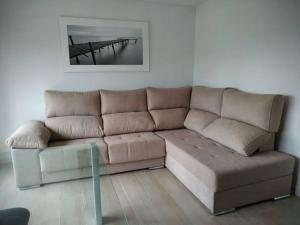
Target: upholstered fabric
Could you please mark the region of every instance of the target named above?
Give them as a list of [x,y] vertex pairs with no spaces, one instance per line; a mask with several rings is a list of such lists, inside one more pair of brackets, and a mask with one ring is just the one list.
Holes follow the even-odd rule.
[[136,89],[138,90],[120,91],[114,91],[102,90],[100,91],[101,95],[103,120],[104,130],[105,135],[112,135],[130,133],[137,132],[150,131],[154,130],[155,126],[150,114],[147,110],[147,104],[146,89]]
[[91,147],[88,143],[96,143],[99,148],[99,163],[100,165],[108,163],[108,159],[107,146],[103,139],[104,138],[91,138],[87,139],[82,139],[67,141],[54,142],[50,142],[48,148],[41,151],[39,155],[41,164],[41,172],[51,172],[60,171],[90,167],[91,165],[91,150],[90,152]]
[[271,136],[266,143],[265,143],[259,147],[259,150],[260,152],[265,151],[271,151],[276,150],[275,147],[275,140],[276,134],[274,133],[270,133],[270,137]]
[[177,108],[173,109],[169,109],[155,110],[151,110],[150,113],[155,123],[156,129],[156,130],[160,130],[173,129],[183,128],[184,124],[184,121],[188,112],[188,109],[186,108]]
[[121,113],[102,115],[103,120],[104,130],[105,135],[111,135],[122,134],[138,132],[148,131],[152,131],[155,129],[155,125],[149,113],[150,112],[130,112],[126,113]]
[[9,147],[13,148],[26,149],[42,149],[46,147],[50,138],[51,134],[49,130],[45,127],[44,123],[40,121],[28,121],[20,127],[8,138],[7,137],[6,143]]
[[240,186],[223,191],[215,192],[209,188],[196,176],[187,169],[181,164],[179,159],[175,160],[169,153],[166,157],[166,167],[208,208],[212,214],[216,214],[238,207],[265,200],[273,199],[276,196],[282,196],[289,195],[291,191],[292,178],[292,174],[272,179],[262,181]]
[[211,112],[215,114],[220,115],[221,112],[222,100],[223,93],[225,89],[221,88],[212,88],[200,86],[194,86],[192,90],[190,107],[193,109],[199,109],[204,111]]
[[290,156],[279,152],[271,151],[257,153],[250,157],[245,157],[219,144],[188,130],[183,129],[181,130],[165,131],[155,132],[166,140],[166,147],[167,155],[171,156],[194,175],[212,191],[222,191],[237,187],[280,177],[292,174],[294,166],[294,159]]
[[[146,160],[137,161],[125,163],[113,164],[107,164],[100,166],[99,170],[99,174],[103,175],[107,174],[111,174],[123,172],[136,170],[141,169],[164,166],[164,157],[161,158]],[[91,177],[92,174],[91,167],[87,167],[85,168],[75,169],[59,171],[51,172],[42,172],[42,183],[51,183],[61,181],[71,180],[80,178]]]
[[163,139],[151,132],[144,132],[140,133],[126,134],[121,135],[109,136],[104,138],[105,142],[108,144],[108,148],[109,160],[111,164],[128,162],[144,160],[151,159],[160,158],[165,156],[165,143]]
[[256,94],[248,93],[233,89],[231,89],[224,92],[221,117],[225,117],[241,121],[261,128],[268,131],[273,132],[277,132],[279,128],[282,113],[284,102],[284,97],[279,95],[272,95]]
[[259,128],[240,122],[233,120],[222,118],[216,120],[205,128],[202,132],[204,136],[213,140],[232,149],[241,154],[245,156],[249,156],[253,154],[257,150],[265,143],[266,143],[271,136],[268,132]]
[[286,196],[291,194],[293,174],[285,176],[279,176],[272,179],[265,180],[244,186],[242,186],[224,191],[214,193],[214,206],[213,213],[217,213],[226,210],[250,204],[272,199],[275,197]]
[[180,88],[147,88],[147,97],[148,109],[151,110],[160,109],[181,108],[188,108],[189,106],[190,101],[191,87],[182,87]]
[[78,139],[59,141],[51,141],[48,146],[49,148],[54,147],[59,147],[63,148],[67,146],[75,145],[88,144],[95,143],[99,149],[99,151],[101,154],[99,156],[99,162],[102,164],[107,164],[109,160],[108,161],[107,145],[104,141],[104,139],[102,138],[87,138],[83,139]]
[[201,134],[204,128],[214,121],[220,117],[216,114],[205,111],[200,110],[196,109],[191,109],[188,114],[184,122],[184,126],[189,129],[197,132]]
[[102,110],[102,114],[122,113],[123,112],[136,112],[147,111],[147,103],[146,90],[144,89],[138,89],[136,90],[116,91],[106,90],[102,90],[100,91],[101,95]]
[[25,151],[22,149],[12,149],[11,153],[14,172],[14,173],[16,184],[19,188],[24,188],[33,186],[37,186],[41,184],[42,184],[42,178],[41,173],[40,162],[39,157],[40,149],[28,149]]
[[48,118],[46,121],[46,125],[51,132],[51,140],[58,140],[75,139],[95,137],[99,137],[103,136],[103,132],[101,127],[102,123],[100,117],[94,116],[66,116],[64,117],[58,117]]
[[46,116],[48,117],[68,116],[83,115],[99,116],[101,111],[100,108],[100,98],[99,91],[79,92],[71,92],[53,91],[47,90],[44,95],[45,96]]

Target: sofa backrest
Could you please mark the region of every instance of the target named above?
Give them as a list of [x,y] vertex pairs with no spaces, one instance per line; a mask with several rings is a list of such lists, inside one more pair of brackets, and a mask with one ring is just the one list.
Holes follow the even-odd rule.
[[254,94],[241,91],[235,89],[225,90],[223,97],[223,103],[222,107],[221,116],[224,117],[240,121],[260,128],[265,130],[269,132],[277,132],[279,128],[284,102],[284,97],[280,95],[260,94]]
[[274,133],[278,131],[284,103],[284,97],[279,95],[254,94],[241,91],[234,89],[226,89],[223,93],[223,101],[222,99],[220,118],[215,120],[202,130],[202,134],[206,137],[214,140],[230,148],[235,150],[241,154],[248,156],[251,155],[258,150],[262,151],[269,150],[273,150],[274,144]]
[[220,143],[238,151],[245,155],[250,155],[257,150],[273,150],[275,135],[279,128],[284,101],[284,96],[246,93],[235,89],[223,88],[212,88],[200,86],[195,87],[167,88],[152,88],[122,91],[105,90],[85,92],[71,92],[45,91],[46,117],[47,115],[46,125],[52,133],[51,140],[76,139],[80,138],[99,137],[106,135],[115,135],[119,134],[183,128],[184,126]]
[[222,103],[223,93],[225,89],[221,88],[212,88],[201,86],[195,86],[192,90],[190,106],[190,110],[188,114],[184,123],[185,127],[189,129],[193,130],[201,134],[204,128],[206,127],[215,120],[219,118],[221,114]]
[[153,131],[155,127],[154,123],[147,109],[147,104],[146,89],[139,89],[137,90],[122,91],[100,90],[102,107],[101,109],[105,135],[112,135],[128,133],[149,131]]
[[54,91],[47,90],[44,95],[45,99],[45,103],[46,115],[49,119],[51,117],[74,116],[100,116],[101,112],[100,101],[99,91],[78,92],[74,92]]
[[102,121],[100,116],[101,112],[101,108],[99,91],[79,92],[48,91],[45,91],[44,95],[45,99],[46,116],[47,118],[45,124],[50,129],[51,133],[51,140],[59,140],[74,139],[94,137],[99,137],[103,136]]
[[190,101],[191,87],[171,88],[156,88],[148,87],[147,90],[147,97],[148,109],[155,123],[155,129],[158,130],[176,129],[184,127],[184,121],[188,112],[189,108]]

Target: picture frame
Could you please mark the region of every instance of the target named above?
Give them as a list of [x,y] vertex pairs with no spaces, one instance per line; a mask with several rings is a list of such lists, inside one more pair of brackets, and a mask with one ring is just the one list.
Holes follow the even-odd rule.
[[91,72],[114,71],[149,71],[149,27],[148,22],[99,19],[66,17],[60,17],[59,19],[61,38],[62,59],[64,72]]

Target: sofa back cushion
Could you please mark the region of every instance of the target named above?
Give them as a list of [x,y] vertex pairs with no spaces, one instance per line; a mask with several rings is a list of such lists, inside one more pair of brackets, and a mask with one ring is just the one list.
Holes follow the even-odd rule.
[[223,96],[224,88],[213,88],[201,86],[195,86],[192,91],[190,108],[195,109],[201,110],[213,113],[217,115],[221,115],[222,98]]
[[147,89],[148,109],[151,110],[161,109],[182,108],[188,108],[190,103],[191,87],[169,88],[157,88],[149,87]]
[[65,116],[63,117],[56,117],[48,118],[45,123],[47,127],[51,132],[51,140],[65,140],[76,139],[87,138],[102,137],[103,135],[102,126],[102,122],[99,116]]
[[213,113],[208,112],[200,110],[194,109],[190,109],[186,118],[184,122],[184,126],[189,129],[197,132],[201,134],[204,128],[206,127],[215,120],[219,118],[219,116]]
[[51,132],[51,140],[66,140],[84,138],[100,137],[103,136],[102,121],[100,116],[101,112],[100,95],[99,91],[77,92],[49,91],[45,91],[45,98],[46,114],[47,118],[45,123]]
[[147,109],[147,104],[146,89],[137,89],[139,90],[119,91],[114,91],[102,90],[100,91],[102,106],[102,114],[104,130],[105,135],[113,135],[129,133],[149,131],[153,131],[155,127],[154,123]]
[[117,91],[106,90],[102,90],[100,91],[102,103],[101,107],[101,111],[103,115],[116,113],[133,112],[138,112],[147,111],[147,100],[146,93],[145,89],[139,89],[135,90]]
[[277,132],[279,128],[284,102],[284,97],[279,95],[255,94],[243,92],[235,89],[229,89],[224,92],[221,116],[224,117],[236,120],[253,125],[270,132]]
[[193,130],[201,134],[204,128],[208,126],[212,122],[220,117],[221,110],[222,100],[224,89],[220,88],[212,88],[200,86],[194,86],[192,92],[191,97],[190,110],[188,114],[184,123],[184,126],[189,129]]
[[229,119],[219,118],[206,127],[202,132],[204,136],[213,140],[225,146],[234,150],[242,155],[247,156],[251,155],[263,145],[271,138],[271,134],[264,130],[254,126],[241,122]]
[[45,99],[46,115],[49,119],[50,117],[69,116],[82,115],[95,116],[100,116],[101,113],[100,108],[100,98],[99,91],[79,92],[74,92],[52,91],[49,90],[44,92]]
[[138,132],[153,131],[155,127],[155,126],[149,112],[125,112],[127,113],[123,113],[109,114],[103,115],[104,127],[104,131],[105,135],[111,135],[124,134]]
[[188,112],[189,105],[190,101],[191,87],[183,87],[179,88],[147,88],[147,95],[148,109],[155,123],[155,130],[163,130],[172,129],[183,128],[185,119]]

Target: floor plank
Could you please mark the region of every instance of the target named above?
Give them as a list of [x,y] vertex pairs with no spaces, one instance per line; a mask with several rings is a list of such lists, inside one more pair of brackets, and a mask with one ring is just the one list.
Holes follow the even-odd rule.
[[[300,198],[293,196],[289,198],[278,201],[268,201],[239,208],[235,212],[221,216],[215,216],[211,215],[202,203],[192,194],[166,169],[158,169],[156,170],[143,170],[102,177],[101,181],[102,201],[102,210],[105,224],[116,225],[128,224],[135,225],[229,225],[300,225]],[[0,209],[15,207],[24,207],[29,209],[31,213],[30,225],[90,225],[94,224],[93,196],[91,179],[84,179],[45,185],[43,187],[24,191],[20,191],[16,186],[11,165],[0,165]]]

